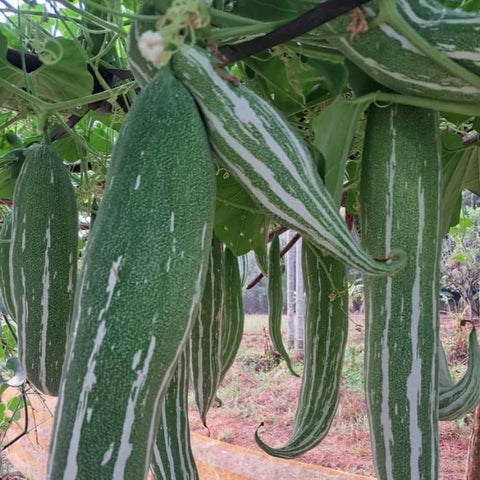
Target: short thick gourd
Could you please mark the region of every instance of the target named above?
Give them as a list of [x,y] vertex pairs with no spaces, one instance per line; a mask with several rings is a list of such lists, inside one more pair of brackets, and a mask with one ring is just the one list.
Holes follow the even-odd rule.
[[78,215],[75,194],[69,175],[61,160],[50,145],[35,145],[25,151],[26,158],[17,181],[14,192],[10,258],[10,275],[15,318],[18,325],[18,344],[20,361],[28,380],[41,392],[48,395],[57,395],[59,387],[71,318],[76,281],[76,270],[78,251]]

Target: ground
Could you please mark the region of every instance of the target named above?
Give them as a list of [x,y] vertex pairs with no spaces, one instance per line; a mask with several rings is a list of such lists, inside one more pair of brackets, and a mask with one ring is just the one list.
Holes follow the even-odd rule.
[[[257,316],[248,318],[247,327],[237,359],[217,394],[224,404],[220,407],[212,408],[207,417],[209,430],[203,428],[191,394],[189,411],[191,430],[236,445],[258,450],[254,440],[254,432],[262,421],[266,424],[260,431],[261,438],[269,445],[279,446],[286,442],[292,429],[300,384],[300,379],[292,376],[276,356],[270,354],[270,345],[266,328],[266,317]],[[296,459],[309,463],[357,474],[374,475],[371,456],[367,417],[363,391],[363,338],[364,328],[362,315],[351,315],[349,337],[342,376],[341,395],[336,415],[329,433],[317,447]],[[471,428],[469,415],[460,420],[440,423],[441,480],[457,480],[464,477],[468,445]],[[464,341],[468,334],[467,328],[459,329],[456,319],[451,316],[441,316],[441,336],[455,374],[461,375],[465,368],[466,360],[466,346]],[[0,480],[21,480],[25,478],[19,472],[0,467]],[[294,367],[299,369],[301,365],[301,355],[293,353]]]
[[[263,440],[273,446],[280,446],[289,438],[301,381],[288,373],[283,362],[270,368],[263,354],[266,341],[262,329],[257,326],[256,330],[246,331],[239,356],[218,392],[223,404],[221,408],[212,408],[207,417],[209,431],[202,426],[193,401],[190,410],[191,430],[235,445],[257,449],[254,439],[254,431],[261,422],[265,422],[265,426],[260,432]],[[363,340],[363,317],[353,316],[351,323],[349,344],[347,348],[339,405],[331,429],[320,445],[296,459],[306,462],[357,474],[374,475],[371,454],[365,403],[362,390]],[[460,420],[440,423],[441,480],[457,480],[464,477],[471,425],[468,416]],[[455,319],[451,317],[442,317],[442,335],[447,351],[461,363],[465,360],[462,353],[467,330],[458,331]]]

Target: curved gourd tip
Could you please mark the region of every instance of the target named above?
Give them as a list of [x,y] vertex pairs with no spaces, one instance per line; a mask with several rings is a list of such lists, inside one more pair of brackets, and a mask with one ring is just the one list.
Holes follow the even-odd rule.
[[407,254],[404,250],[397,248],[393,249],[390,256],[391,260],[388,264],[391,268],[393,274],[405,267],[407,260]]
[[264,442],[260,437],[258,432],[260,428],[264,427],[264,422],[261,422],[255,431],[254,438],[256,443],[263,451],[271,456],[282,458],[286,458],[287,459],[292,458],[296,455],[290,455],[282,448],[275,448],[271,447]]
[[369,270],[365,270],[364,273],[375,276],[380,275],[393,275],[404,268],[406,264],[407,260],[407,254],[403,249],[394,248],[386,259],[375,259],[375,269]]

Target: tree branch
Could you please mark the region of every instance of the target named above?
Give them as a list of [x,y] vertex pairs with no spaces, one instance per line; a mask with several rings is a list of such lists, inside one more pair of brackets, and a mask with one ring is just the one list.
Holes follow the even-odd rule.
[[263,36],[244,42],[236,44],[220,46],[218,50],[223,58],[225,64],[237,61],[262,52],[282,43],[293,39],[361,5],[368,2],[368,0],[343,0],[339,2],[338,0],[327,0],[326,2],[319,5]]

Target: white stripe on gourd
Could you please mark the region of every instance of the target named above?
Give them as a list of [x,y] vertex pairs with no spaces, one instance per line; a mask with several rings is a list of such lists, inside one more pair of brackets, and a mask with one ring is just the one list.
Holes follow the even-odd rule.
[[204,117],[213,149],[223,164],[252,195],[260,205],[271,213],[281,222],[302,233],[318,246],[327,250],[345,262],[366,272],[382,274],[398,270],[404,262],[401,254],[392,263],[378,262],[364,252],[351,235],[333,200],[323,184],[307,146],[282,116],[270,105],[243,85],[234,86],[218,74],[213,64],[216,60],[205,51],[195,47],[185,47],[173,57],[172,65],[176,74],[185,84],[197,100]]
[[280,251],[280,242],[278,233],[275,233],[270,246],[268,254],[268,269],[267,288],[268,310],[268,320],[269,334],[274,348],[280,355],[286,363],[289,370],[294,376],[299,376],[293,368],[292,362],[283,342],[282,333],[283,296],[282,273]]
[[191,376],[195,399],[203,425],[207,428],[206,416],[216,397],[216,392],[221,382],[221,357],[222,335],[224,316],[224,277],[223,248],[220,241],[214,236],[212,243],[206,280],[197,318],[192,329],[190,341]]
[[323,255],[320,250],[304,242],[302,250],[302,266],[304,281],[306,310],[305,315],[305,358],[302,382],[292,435],[284,446],[273,448],[264,443],[256,431],[255,440],[262,449],[271,455],[284,458],[293,458],[315,447],[321,442],[328,432],[338,405],[341,372],[348,331],[348,322],[346,272],[345,265],[330,256]]
[[442,344],[439,339],[438,352],[439,378],[439,389],[440,395],[445,391],[450,390],[454,386],[454,382],[451,376],[449,369],[445,351]]
[[61,160],[50,145],[35,145],[25,151],[25,160],[16,184],[13,201],[12,228],[9,258],[9,268],[15,317],[19,324],[19,358],[28,380],[44,394],[57,395],[59,386],[73,306],[72,278],[76,277],[78,238],[78,216],[75,193],[67,171]]
[[12,211],[10,211],[4,220],[0,234],[0,295],[4,305],[6,313],[14,320],[14,304],[12,296],[11,283],[10,279],[9,258],[10,243],[12,226]]
[[476,329],[472,328],[469,337],[469,361],[467,370],[461,380],[449,388],[444,388],[440,391],[439,400],[439,416],[440,420],[454,420],[462,417],[471,412],[480,401],[480,348],[477,336]]
[[438,331],[439,255],[441,240],[439,225],[441,170],[441,152],[437,112],[395,105],[384,108],[371,107],[368,114],[362,165],[361,192],[362,242],[372,255],[380,255],[394,247],[406,249],[408,256],[406,267],[393,277],[383,278],[364,277],[366,298],[366,395],[375,466],[378,477],[382,479],[438,479]]
[[224,316],[223,327],[221,341],[221,379],[223,379],[234,361],[241,343],[244,328],[245,318],[243,304],[242,284],[237,256],[227,247],[225,247],[224,254],[225,280],[225,285],[224,289],[225,293]]
[[215,173],[205,129],[192,98],[182,84],[176,80],[168,69],[163,69],[137,98],[125,120],[114,150],[101,205],[89,239],[79,287],[76,297],[71,339],[55,416],[47,479],[52,480],[71,480],[87,478],[144,479],[147,474],[160,419],[159,405],[165,395],[179,357],[189,337],[203,289],[213,226],[215,190]]
[[[450,101],[468,103],[480,101],[480,89],[446,71],[424,55],[405,37],[389,25],[382,23],[366,32],[358,33],[352,41],[347,40],[346,28],[351,21],[347,15],[326,24],[321,30],[329,35],[329,42],[369,75],[383,85],[401,93],[427,97],[444,100],[446,95]],[[449,9],[435,0],[417,1],[397,0],[395,3],[401,15],[415,31],[435,48],[473,73],[480,75],[480,16],[475,12],[467,12]],[[366,6],[360,7],[368,20],[375,20],[379,11],[378,2],[371,2]]]
[[188,416],[189,359],[188,347],[181,355],[175,372],[172,378],[161,406],[161,418],[151,461],[151,472],[155,480],[197,480],[199,477],[191,449]]

